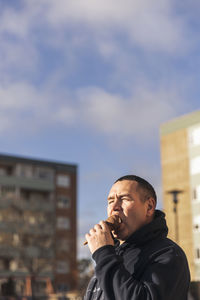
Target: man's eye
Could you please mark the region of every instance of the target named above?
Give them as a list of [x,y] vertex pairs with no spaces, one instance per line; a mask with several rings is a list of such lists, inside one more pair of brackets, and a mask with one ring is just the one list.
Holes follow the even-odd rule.
[[128,201],[132,200],[128,197],[122,197],[122,200]]
[[110,200],[109,199],[108,204],[112,204],[114,201],[115,200]]

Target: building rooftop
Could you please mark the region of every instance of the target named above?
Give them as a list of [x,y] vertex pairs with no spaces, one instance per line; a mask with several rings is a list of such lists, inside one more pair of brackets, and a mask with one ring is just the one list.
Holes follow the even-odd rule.
[[3,161],[9,163],[16,163],[18,162],[26,164],[38,165],[53,168],[57,170],[62,171],[76,172],[77,168],[77,165],[75,164],[70,164],[62,162],[56,161],[52,161],[40,159],[36,159],[32,158],[24,157],[13,155],[4,154],[0,153],[0,161]]
[[200,123],[200,110],[193,112],[179,117],[169,121],[161,125],[160,130],[160,135],[166,135],[172,133],[172,132],[187,128],[194,125],[198,123]]

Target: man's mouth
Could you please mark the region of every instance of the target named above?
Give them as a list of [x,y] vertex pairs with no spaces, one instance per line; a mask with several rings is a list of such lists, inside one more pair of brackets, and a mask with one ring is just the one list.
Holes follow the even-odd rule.
[[106,221],[107,225],[108,224],[110,228],[110,230],[115,231],[117,231],[119,229],[120,225],[122,222],[121,217],[120,219],[119,215],[115,215],[115,214],[109,217],[108,218]]

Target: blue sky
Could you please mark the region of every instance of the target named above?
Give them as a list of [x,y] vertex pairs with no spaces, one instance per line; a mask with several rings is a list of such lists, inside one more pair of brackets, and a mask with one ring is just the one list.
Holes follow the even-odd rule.
[[[162,197],[159,134],[159,128],[162,123],[179,116],[199,109],[200,43],[199,33],[200,29],[199,15],[200,11],[200,3],[196,0],[151,0],[147,1],[141,0],[100,0],[32,0],[4,1],[0,0],[0,152],[44,159],[55,160],[78,164],[78,197],[79,245],[84,241],[84,235],[93,224],[106,217],[106,198],[113,181],[120,176],[131,172],[144,177],[155,186],[160,200],[158,206],[162,208]],[[79,246],[79,257],[89,255],[86,247]]]

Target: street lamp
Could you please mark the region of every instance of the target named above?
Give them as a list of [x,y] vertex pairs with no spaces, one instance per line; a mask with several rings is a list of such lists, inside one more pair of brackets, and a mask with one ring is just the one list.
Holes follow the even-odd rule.
[[172,199],[174,204],[174,208],[173,209],[175,216],[175,238],[177,243],[179,242],[179,238],[178,223],[178,213],[177,209],[178,199],[178,195],[184,192],[181,190],[170,190],[172,191],[168,191],[167,193],[172,195]]

